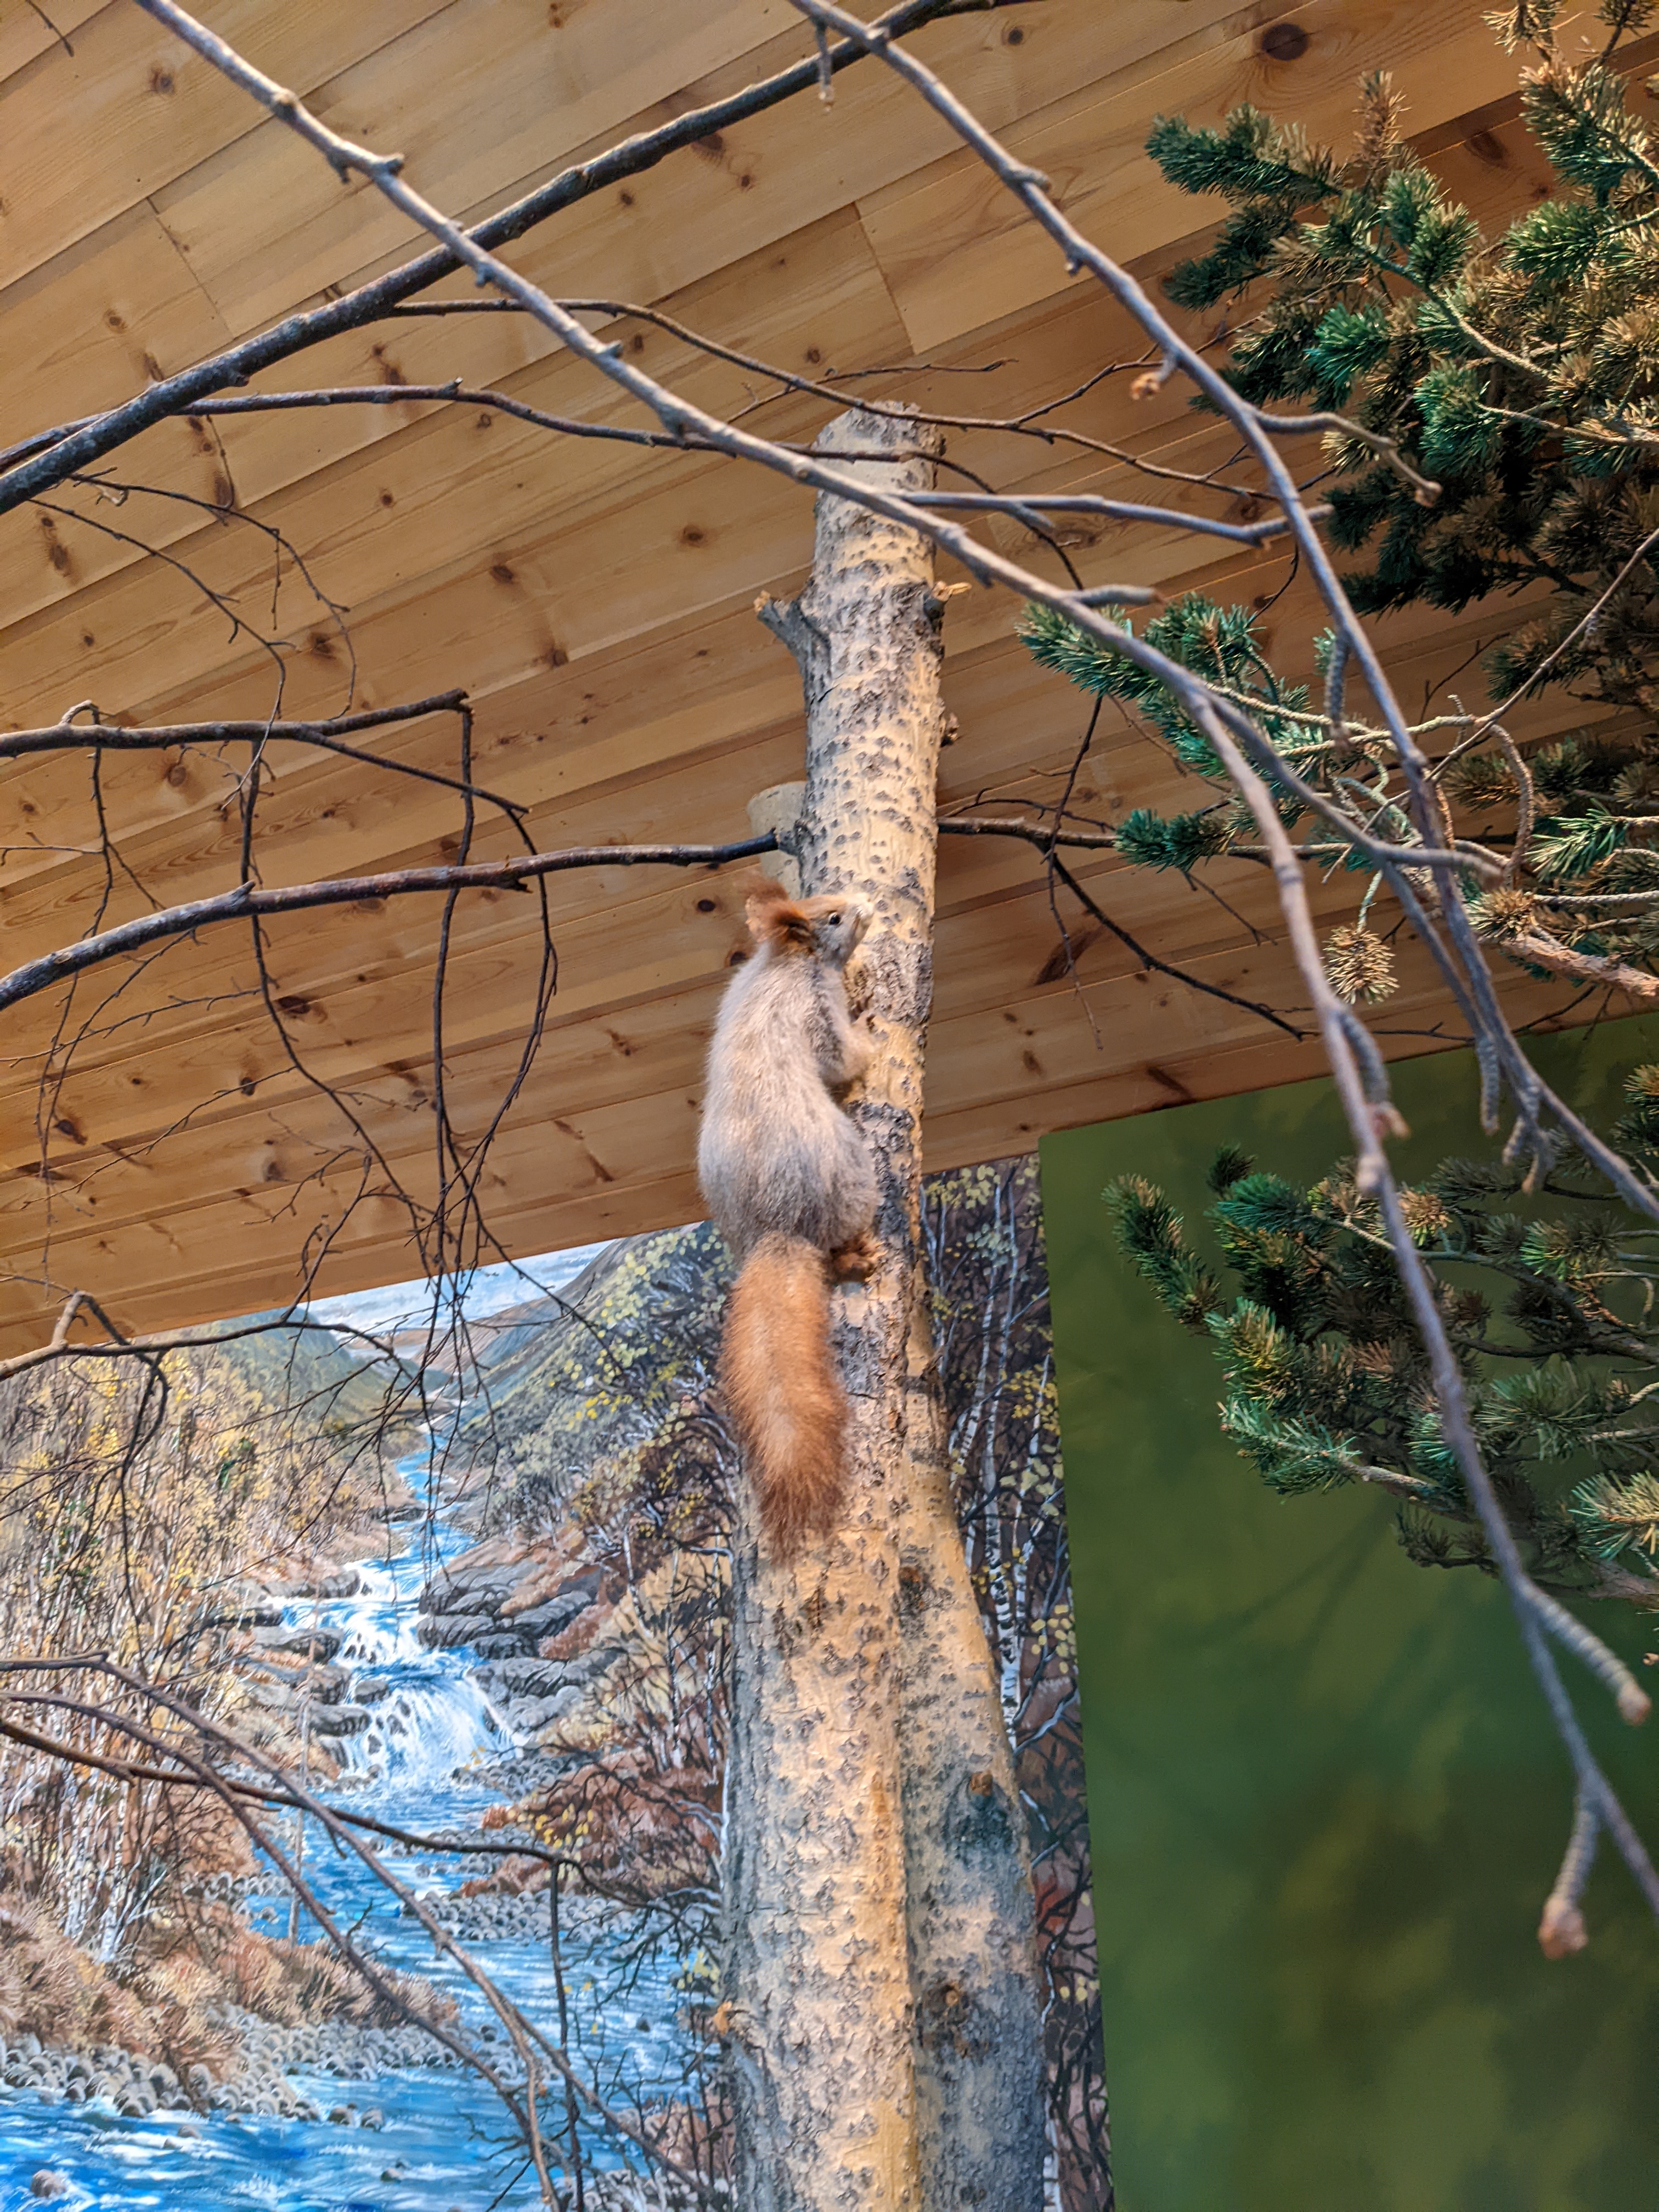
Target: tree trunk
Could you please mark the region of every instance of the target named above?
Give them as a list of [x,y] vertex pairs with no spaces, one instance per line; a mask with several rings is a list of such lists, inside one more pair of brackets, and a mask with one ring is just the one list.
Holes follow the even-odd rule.
[[1044,2029],[1035,1938],[1035,1905],[1025,1834],[992,1652],[974,1593],[951,1493],[946,1432],[925,1286],[918,1273],[910,1352],[907,1492],[901,1506],[901,1744],[907,1887],[925,2212],[1041,2212],[1047,2144],[1043,2069]]
[[[736,1547],[732,1819],[728,1831],[729,1965],[741,2199],[746,2212],[1034,2211],[1042,2200],[1041,2035],[1029,1872],[991,1662],[954,1519],[920,1249],[919,1145],[926,1025],[930,1006],[942,611],[927,540],[844,501],[819,499],[813,578],[799,602],[763,611],[801,661],[807,706],[807,788],[796,848],[805,890],[848,890],[869,902],[874,917],[850,982],[878,1046],[854,1109],[876,1153],[881,1191],[875,1275],[835,1294],[836,1348],[849,1399],[849,1496],[842,1528],[789,1565],[762,1558],[746,1504]],[[931,485],[938,435],[917,424],[854,412],[828,427],[819,448],[895,455],[853,466],[896,489]]]

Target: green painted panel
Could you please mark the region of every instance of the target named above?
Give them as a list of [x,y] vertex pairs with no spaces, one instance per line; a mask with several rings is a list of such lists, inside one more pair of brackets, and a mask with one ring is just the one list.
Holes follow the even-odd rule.
[[[1350,1147],[1322,1080],[1060,1134],[1042,1145],[1042,1178],[1072,1540],[1115,2171],[1121,2212],[1652,2212],[1659,2199],[1659,1936],[1606,1844],[1586,1899],[1592,1947],[1575,1960],[1545,1961],[1534,1930],[1566,1836],[1571,1787],[1500,1591],[1482,1577],[1416,1568],[1395,1547],[1388,1502],[1371,1492],[1279,1500],[1217,1431],[1219,1370],[1206,1346],[1177,1328],[1115,1254],[1099,1191],[1110,1176],[1133,1170],[1162,1183],[1198,1229],[1208,1159],[1223,1142],[1243,1145],[1264,1167],[1311,1182]],[[1395,1067],[1396,1095],[1413,1128],[1404,1167],[1480,1150],[1471,1058],[1458,1054]],[[1606,1127],[1625,1067],[1659,1055],[1659,1020],[1644,1018],[1541,1042],[1535,1055],[1547,1077]],[[1574,1669],[1579,1706],[1646,1837],[1659,1848],[1659,1721],[1628,1731]],[[1633,1662],[1659,1641],[1659,1624],[1603,1604],[1594,1622]]]

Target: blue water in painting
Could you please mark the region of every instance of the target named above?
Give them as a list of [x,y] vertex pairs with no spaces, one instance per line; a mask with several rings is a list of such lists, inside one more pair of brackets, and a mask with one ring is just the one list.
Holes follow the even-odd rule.
[[[361,2081],[300,2072],[289,2078],[326,2111],[346,2102],[384,2114],[380,2130],[258,2117],[198,2114],[183,2106],[140,2120],[121,2118],[105,2100],[77,2107],[0,2086],[0,2212],[37,2212],[29,2179],[44,2166],[70,2181],[69,2212],[118,2208],[264,2208],[280,2212],[508,2212],[540,2202],[501,2104],[469,2070],[404,2069]],[[466,1547],[467,1536],[438,1521],[405,1556],[365,1565],[357,1596],[289,1608],[295,1626],[319,1622],[343,1637],[337,1662],[389,1684],[371,1729],[343,1746],[356,1785],[337,1792],[341,1803],[424,1834],[472,1825],[499,1798],[475,1769],[514,1747],[472,1677],[469,1650],[425,1651],[415,1636],[418,1592],[436,1564]],[[684,2054],[671,1964],[634,1972],[619,1995],[611,1958],[588,1949],[577,1932],[562,1944],[574,2049],[591,2073],[644,2097],[681,2081]],[[452,1994],[468,2023],[494,2021],[482,1998],[356,1857],[337,1856],[313,1832],[305,1844],[305,1870],[323,1903],[384,1960]],[[482,1968],[539,2025],[553,2032],[558,2014],[546,1937],[536,1942],[468,1942]],[[486,1863],[385,1845],[383,1860],[407,1887],[427,1896],[455,1887]],[[288,1894],[274,1879],[267,1899],[250,1902],[255,1926],[286,1931]],[[613,2138],[584,2135],[586,2154],[599,2166],[619,2163]],[[418,1486],[424,1462],[404,1469]]]

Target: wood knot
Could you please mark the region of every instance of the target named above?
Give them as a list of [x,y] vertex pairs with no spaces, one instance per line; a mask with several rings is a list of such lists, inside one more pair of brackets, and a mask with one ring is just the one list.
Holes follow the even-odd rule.
[[1270,26],[1264,31],[1261,41],[1261,51],[1269,58],[1282,62],[1290,62],[1299,58],[1306,52],[1310,43],[1310,34],[1303,26],[1293,21],[1282,21]]

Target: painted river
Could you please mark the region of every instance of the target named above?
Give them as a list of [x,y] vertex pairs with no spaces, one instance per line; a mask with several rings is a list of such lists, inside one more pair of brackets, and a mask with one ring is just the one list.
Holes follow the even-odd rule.
[[[122,2118],[105,2099],[76,2106],[0,2086],[0,2212],[39,2212],[29,2182],[44,2167],[70,2184],[64,2208],[265,2208],[279,2212],[507,2212],[538,2202],[501,2103],[469,2070],[414,2067],[358,2081],[297,2070],[289,2079],[325,2112],[349,2102],[380,2117],[379,2127],[165,2109],[145,2119]],[[319,1623],[342,1635],[339,1663],[386,1686],[369,1729],[343,1744],[351,1769],[338,1802],[424,1835],[473,1826],[499,1796],[477,1770],[514,1747],[473,1678],[467,1650],[424,1650],[415,1634],[422,1583],[469,1540],[440,1521],[407,1556],[364,1565],[358,1595],[290,1608],[294,1626]],[[684,2048],[668,1969],[634,1972],[618,1992],[611,1955],[575,1929],[562,1946],[574,2044],[623,2095],[669,2088],[680,2078]],[[481,2027],[494,2017],[453,1964],[437,1956],[422,1928],[354,1857],[337,1856],[313,1835],[306,1842],[306,1873],[324,1903],[382,1958],[453,1994],[465,2021]],[[544,1928],[534,1939],[465,1939],[486,1972],[532,2017],[550,2029],[557,2019],[554,1980]],[[385,1846],[386,1863],[410,1889],[434,1899],[488,1863]],[[248,1901],[255,1926],[286,1930],[289,1899],[273,1879],[269,1896]],[[617,2164],[611,2143],[597,2134],[584,2140],[594,2165]],[[424,1465],[404,1470],[418,1485]]]

